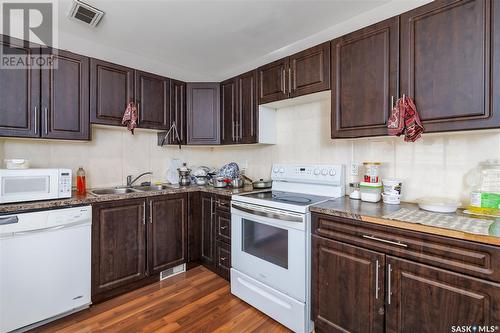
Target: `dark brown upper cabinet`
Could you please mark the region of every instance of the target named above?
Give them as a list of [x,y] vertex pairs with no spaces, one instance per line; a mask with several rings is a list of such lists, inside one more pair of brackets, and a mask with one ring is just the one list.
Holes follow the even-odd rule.
[[[186,144],[186,83],[181,81],[170,79],[170,112],[168,130],[175,122],[175,126],[178,133],[181,144]],[[175,133],[172,131],[166,141],[167,144],[177,144]]]
[[[41,95],[40,78],[40,69],[29,68],[25,69],[0,69],[0,136],[25,137],[40,137],[40,93]],[[4,36],[0,34],[0,46],[4,49],[4,53],[9,53],[21,56],[31,57],[41,53],[38,48],[25,47],[22,41]]]
[[148,199],[149,210],[148,237],[147,235],[148,245],[148,270],[150,275],[157,274],[166,269],[185,263],[187,259],[187,194],[181,193],[182,194],[164,195],[155,197]]
[[236,130],[236,134],[239,143],[247,144],[258,143],[258,115],[257,92],[257,71],[251,71],[241,75],[236,78],[237,94],[237,104],[238,116]]
[[338,38],[332,41],[331,46],[332,65],[331,102],[331,120],[332,138],[345,138],[383,135],[387,135],[387,122],[391,106],[391,101],[398,97],[399,39],[399,18],[395,17],[362,29]]
[[258,84],[259,82],[258,98],[259,104],[263,104],[281,100],[288,98],[287,72],[289,67],[289,60],[287,57],[265,65],[258,68]]
[[89,103],[89,58],[65,51],[60,50],[52,55],[52,66],[48,69],[42,70],[42,86],[41,119],[41,134],[42,138],[61,139],[90,140]]
[[258,121],[257,88],[257,71],[251,71],[246,73],[225,81],[221,83],[221,142],[224,144],[247,144],[256,143],[258,139],[257,134]]
[[263,66],[258,69],[258,103],[263,104],[322,91],[330,89],[330,42],[326,42],[298,53]]
[[187,144],[202,145],[215,145],[220,143],[220,83],[187,83]]
[[170,79],[157,75],[140,71],[135,71],[135,100],[138,111],[138,127],[143,128],[164,130],[169,128],[169,115],[170,101],[169,97],[170,93]]
[[296,97],[330,89],[330,42],[327,42],[320,45],[305,50],[289,57],[288,84],[290,97]]
[[96,124],[122,126],[122,119],[127,103],[134,100],[134,69],[96,59],[91,59],[90,66],[90,84],[91,88],[90,101],[91,123]]
[[[500,118],[499,99],[498,94],[493,94],[493,89],[498,88],[500,77],[499,67],[500,59],[500,16],[500,7],[495,1],[485,0],[471,0],[451,1],[436,1],[408,12],[401,15],[401,95],[406,94],[414,99],[426,132],[433,132],[500,127]],[[494,107],[490,104],[493,99]]]
[[239,141],[237,141],[235,125],[238,118],[237,101],[237,82],[236,78],[232,78],[221,83],[221,142],[224,144],[235,144]]

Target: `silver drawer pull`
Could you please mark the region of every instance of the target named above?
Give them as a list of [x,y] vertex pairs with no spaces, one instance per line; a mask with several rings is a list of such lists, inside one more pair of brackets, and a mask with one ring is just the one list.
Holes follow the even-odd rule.
[[228,227],[226,226],[220,226],[221,231],[222,230],[224,230]]
[[408,245],[400,242],[398,241],[393,241],[384,239],[369,235],[362,235],[362,237],[368,239],[377,241],[387,243],[393,245],[404,247],[408,247]]
[[222,260],[220,261],[225,261],[227,259],[224,257],[219,258]]

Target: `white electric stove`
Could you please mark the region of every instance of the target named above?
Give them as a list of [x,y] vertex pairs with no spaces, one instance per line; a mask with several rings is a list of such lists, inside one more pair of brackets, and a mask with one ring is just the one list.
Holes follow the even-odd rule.
[[232,293],[284,325],[296,332],[311,332],[313,328],[310,318],[310,271],[311,251],[310,238],[311,231],[309,206],[345,195],[345,167],[341,165],[315,165],[275,164],[272,169],[273,189],[268,191],[233,196],[231,204],[232,221],[231,225],[232,247],[231,288]]

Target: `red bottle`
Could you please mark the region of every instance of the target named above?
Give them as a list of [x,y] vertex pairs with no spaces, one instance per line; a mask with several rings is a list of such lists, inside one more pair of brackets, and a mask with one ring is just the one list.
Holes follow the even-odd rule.
[[80,167],[77,172],[77,194],[80,195],[85,195],[86,193],[86,185],[85,172],[83,168],[81,167]]

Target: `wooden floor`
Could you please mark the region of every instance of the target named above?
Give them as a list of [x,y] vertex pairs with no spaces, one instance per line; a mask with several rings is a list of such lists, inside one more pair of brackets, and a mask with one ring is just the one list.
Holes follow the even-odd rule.
[[34,330],[33,332],[85,333],[96,332],[233,332],[290,332],[288,329],[231,294],[229,283],[201,265],[187,272],[137,290],[102,303]]

